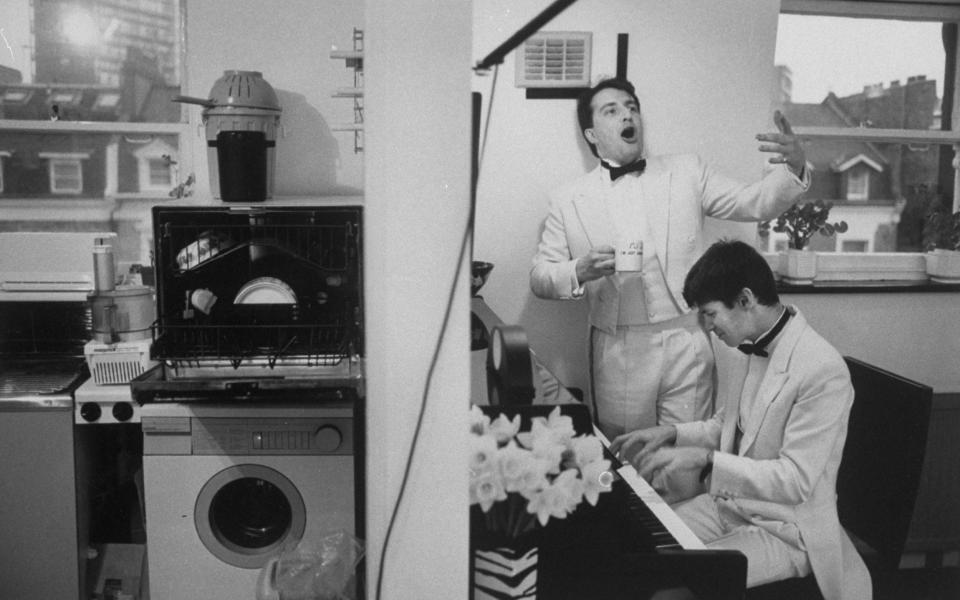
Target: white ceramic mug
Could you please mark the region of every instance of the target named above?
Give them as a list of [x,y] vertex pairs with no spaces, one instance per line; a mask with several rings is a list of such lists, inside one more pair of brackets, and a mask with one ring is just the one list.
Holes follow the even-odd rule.
[[615,251],[615,270],[618,272],[625,272],[642,271],[643,257],[643,242],[635,239],[625,239],[618,241]]

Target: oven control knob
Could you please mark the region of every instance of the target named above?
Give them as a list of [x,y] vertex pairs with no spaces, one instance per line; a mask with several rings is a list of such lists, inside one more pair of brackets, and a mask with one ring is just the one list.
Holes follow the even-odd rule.
[[133,409],[130,403],[121,402],[114,405],[112,409],[112,413],[115,419],[119,422],[125,422],[131,419],[133,415]]
[[80,415],[85,421],[90,422],[96,421],[101,417],[102,411],[100,406],[95,402],[85,402],[80,407]]
[[342,442],[342,435],[338,428],[332,425],[326,424],[318,427],[314,433],[314,448],[326,452],[332,452],[337,450],[340,446]]

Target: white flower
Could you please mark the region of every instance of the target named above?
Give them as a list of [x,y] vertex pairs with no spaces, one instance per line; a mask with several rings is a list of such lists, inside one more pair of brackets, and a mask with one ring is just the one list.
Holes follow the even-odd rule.
[[503,487],[499,477],[495,471],[490,470],[482,472],[471,478],[470,485],[470,504],[479,504],[484,512],[488,512],[495,502],[506,500],[507,494]]
[[502,445],[513,439],[519,432],[521,421],[520,414],[516,415],[512,421],[508,419],[504,414],[500,414],[497,418],[489,424],[488,431],[494,435],[498,444]]
[[549,485],[531,496],[526,510],[532,514],[536,514],[541,525],[545,526],[551,517],[562,519],[579,503],[580,498],[578,494],[579,488],[577,484],[577,472],[573,470],[567,470],[562,473]]
[[611,490],[612,477],[609,473],[610,461],[604,459],[595,461],[584,466],[581,471],[582,480],[584,485],[583,496],[592,506],[595,506],[599,498],[599,494]]
[[469,417],[469,428],[470,432],[480,435],[486,433],[490,425],[490,418],[482,412],[478,405],[471,405]]
[[577,467],[582,468],[587,465],[603,458],[603,448],[602,443],[597,437],[590,435],[583,435],[575,438],[570,442],[573,450],[575,459],[574,461]]
[[539,459],[529,450],[519,447],[512,439],[507,445],[498,451],[496,460],[503,478],[504,487],[507,492],[517,492],[526,495],[547,485],[547,471],[550,465]]
[[483,435],[470,435],[469,466],[471,476],[495,469],[498,446],[495,437],[489,434]]

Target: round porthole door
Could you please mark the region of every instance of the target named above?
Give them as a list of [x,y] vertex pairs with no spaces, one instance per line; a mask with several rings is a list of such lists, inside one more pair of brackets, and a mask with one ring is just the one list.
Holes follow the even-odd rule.
[[259,569],[274,555],[289,542],[297,542],[303,537],[306,521],[305,503],[299,492],[289,479],[276,470],[262,465],[243,464],[229,467],[217,473],[202,488],[196,502],[194,518],[197,532],[204,546],[214,555],[228,564],[242,568]]

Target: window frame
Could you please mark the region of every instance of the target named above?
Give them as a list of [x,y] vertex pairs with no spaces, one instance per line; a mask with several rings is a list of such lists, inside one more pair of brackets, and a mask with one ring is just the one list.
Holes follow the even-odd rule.
[[[954,169],[953,185],[954,211],[960,210],[960,179],[957,171],[960,154],[960,60],[955,62],[951,131],[816,127],[793,127],[795,134],[805,141],[852,141],[877,143],[924,144],[950,145],[954,153]],[[925,0],[873,1],[827,0],[781,0],[780,14],[789,14],[850,17],[884,18],[901,20],[952,21],[960,23],[960,0],[940,0],[934,4]],[[960,43],[954,53],[960,54]]]
[[[84,186],[83,161],[90,158],[89,153],[77,152],[39,152],[38,157],[47,161],[47,166],[49,182],[49,192],[52,194],[75,195],[82,195]],[[59,187],[57,184],[57,167],[68,167],[76,167],[78,184],[76,187]]]

